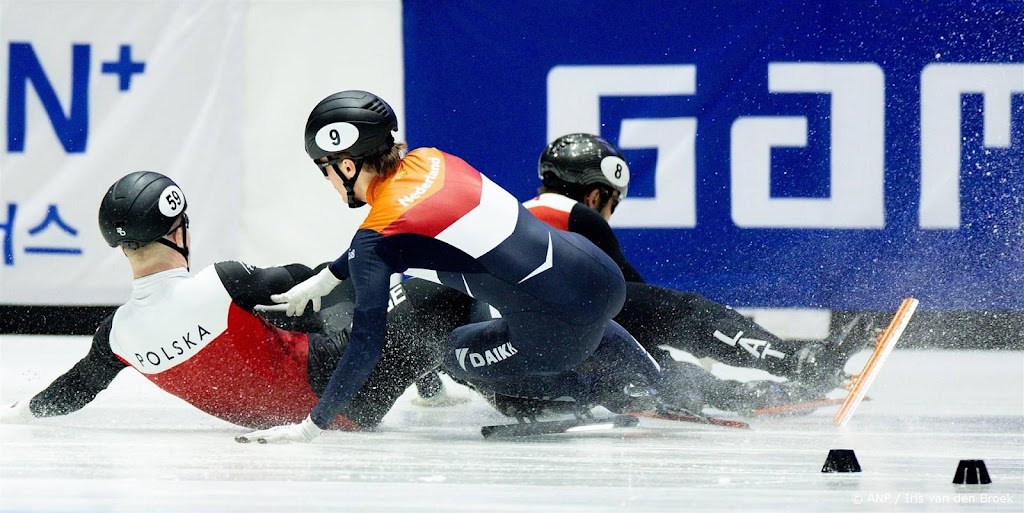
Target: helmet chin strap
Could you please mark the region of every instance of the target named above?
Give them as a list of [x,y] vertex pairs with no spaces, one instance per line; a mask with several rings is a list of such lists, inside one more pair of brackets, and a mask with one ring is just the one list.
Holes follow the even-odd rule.
[[[186,245],[180,247],[168,239],[160,238],[155,241],[174,250],[183,256],[186,261],[186,269],[190,270],[189,256],[190,252],[190,248]],[[187,241],[187,234],[186,232],[188,224],[187,217],[184,213],[182,222],[178,225],[182,233],[182,240]]]
[[349,207],[354,209],[366,205],[366,202],[356,199],[354,191],[354,186],[361,172],[363,163],[363,159],[351,159],[355,164],[355,172],[351,178],[346,178],[344,174],[340,172],[340,166],[335,166],[336,172],[341,180],[345,189]]
[[180,247],[176,245],[172,242],[166,239],[159,239],[155,241],[168,247],[174,250],[183,256],[188,263],[189,248],[185,247]]

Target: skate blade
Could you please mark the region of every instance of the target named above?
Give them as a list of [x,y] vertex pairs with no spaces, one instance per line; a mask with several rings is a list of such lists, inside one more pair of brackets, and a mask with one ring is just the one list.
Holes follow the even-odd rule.
[[525,421],[516,424],[485,426],[480,429],[483,437],[488,439],[528,437],[532,436],[604,430],[619,428],[632,427],[638,425],[639,419],[631,415],[616,415],[605,418],[582,418],[562,420]]

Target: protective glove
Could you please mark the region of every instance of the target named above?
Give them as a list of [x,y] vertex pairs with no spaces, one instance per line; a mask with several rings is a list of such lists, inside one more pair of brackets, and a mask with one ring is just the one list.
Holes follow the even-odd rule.
[[30,400],[22,400],[0,408],[0,424],[22,424],[34,421],[36,418],[32,413],[30,409]]
[[321,307],[321,297],[331,292],[341,281],[332,274],[329,268],[325,267],[316,275],[294,286],[285,293],[271,295],[271,299],[277,303],[287,303],[287,316],[300,316],[304,313],[307,303],[312,299],[314,312],[319,312]]
[[278,426],[264,430],[257,431],[236,437],[235,441],[241,443],[247,443],[254,441],[261,444],[272,443],[290,443],[295,442],[308,443],[321,434],[323,430],[312,421],[311,417],[307,416],[305,420],[298,424],[293,424]]

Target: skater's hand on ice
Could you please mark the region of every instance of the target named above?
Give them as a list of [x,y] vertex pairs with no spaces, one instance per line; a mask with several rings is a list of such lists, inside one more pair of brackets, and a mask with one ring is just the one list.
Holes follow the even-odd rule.
[[307,303],[312,299],[314,312],[319,312],[321,307],[321,297],[331,292],[341,281],[333,275],[326,267],[316,275],[296,285],[285,293],[271,295],[271,299],[277,303],[287,303],[287,316],[300,316],[304,313]]
[[21,400],[5,406],[0,406],[0,424],[22,424],[31,422],[36,418],[29,409],[30,400]]
[[305,443],[311,442],[315,438],[320,435],[323,430],[314,423],[309,416],[302,423],[278,426],[269,429],[257,431],[236,437],[235,441],[241,443],[248,443],[254,441],[261,444],[272,443],[290,443],[294,442]]

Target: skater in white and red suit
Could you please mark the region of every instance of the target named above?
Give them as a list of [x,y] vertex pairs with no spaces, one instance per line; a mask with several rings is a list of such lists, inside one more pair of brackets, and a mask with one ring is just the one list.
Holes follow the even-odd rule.
[[[255,311],[256,304],[273,304],[269,295],[282,292],[314,275],[314,271],[302,264],[260,268],[234,261],[216,263],[194,274],[189,274],[189,222],[185,194],[168,176],[149,171],[129,174],[113,184],[103,198],[99,213],[100,230],[111,247],[120,247],[131,265],[133,275],[131,299],[100,324],[87,355],[39,394],[0,409],[0,421],[10,423],[68,414],[85,407],[125,369],[131,367],[163,390],[222,420],[253,429],[301,421],[317,403],[349,341],[348,324],[331,316],[351,317],[351,304],[330,305],[316,316],[307,316],[297,330],[278,329]],[[412,330],[389,330],[382,351],[381,364],[361,383],[352,400],[323,423],[325,428],[351,430],[374,427],[414,379],[439,366],[445,331],[437,338]],[[440,287],[419,293],[416,303],[396,294],[391,303],[393,320],[411,316],[444,331],[467,323],[467,318],[456,316],[469,308],[454,308],[465,296]]]

